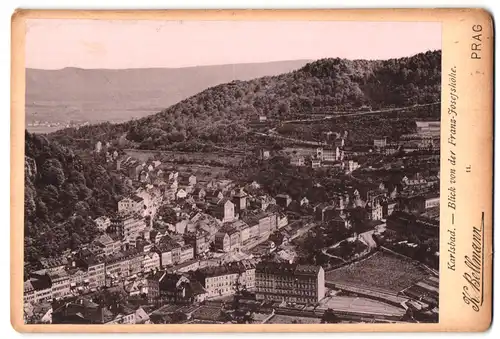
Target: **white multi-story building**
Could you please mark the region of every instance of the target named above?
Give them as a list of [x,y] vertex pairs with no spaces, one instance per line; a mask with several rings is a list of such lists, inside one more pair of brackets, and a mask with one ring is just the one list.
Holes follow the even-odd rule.
[[262,262],[257,264],[255,272],[256,286],[256,296],[257,300],[263,300],[282,301],[309,304],[315,304],[325,297],[325,282],[324,271],[321,266],[304,265],[272,262]]

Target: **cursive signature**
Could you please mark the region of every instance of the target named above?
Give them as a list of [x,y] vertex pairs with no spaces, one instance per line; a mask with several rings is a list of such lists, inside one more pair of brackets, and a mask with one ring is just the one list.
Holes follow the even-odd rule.
[[474,311],[479,312],[480,308],[483,304],[484,298],[484,278],[483,274],[484,252],[483,242],[484,234],[484,211],[482,214],[481,224],[480,228],[473,227],[472,245],[471,246],[472,252],[464,257],[464,260],[467,270],[463,275],[465,282],[462,293],[465,304],[470,305]]

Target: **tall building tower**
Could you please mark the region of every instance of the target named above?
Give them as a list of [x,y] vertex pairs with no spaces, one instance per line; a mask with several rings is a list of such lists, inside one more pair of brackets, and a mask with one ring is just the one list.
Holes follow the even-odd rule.
[[246,209],[247,205],[247,195],[245,191],[244,193],[244,190],[240,188],[233,196],[233,203],[234,201],[236,211],[239,212]]

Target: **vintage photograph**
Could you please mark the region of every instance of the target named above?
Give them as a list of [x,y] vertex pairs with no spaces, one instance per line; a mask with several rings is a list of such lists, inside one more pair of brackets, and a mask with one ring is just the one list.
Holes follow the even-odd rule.
[[24,188],[24,324],[263,324],[418,323],[439,323],[439,258],[441,89],[442,30],[439,22],[126,20],[31,19],[26,20],[25,61],[26,66]]

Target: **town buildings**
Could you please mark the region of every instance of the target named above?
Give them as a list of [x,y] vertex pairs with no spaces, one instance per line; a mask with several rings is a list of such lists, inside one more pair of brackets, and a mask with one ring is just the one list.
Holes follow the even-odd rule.
[[257,300],[283,301],[292,303],[315,304],[325,297],[325,282],[324,271],[321,266],[304,265],[272,262],[261,262],[256,265],[255,273],[256,289],[256,296]]
[[160,294],[163,300],[177,304],[187,304],[195,302],[201,302],[205,300],[206,294],[205,290],[198,281],[189,279],[187,275],[163,272],[158,274],[158,278]]
[[439,221],[427,218],[417,217],[412,214],[400,211],[397,211],[392,213],[387,219],[387,227],[389,231],[393,232],[397,232],[401,234],[412,234],[423,237],[428,238],[439,238]]
[[[94,219],[96,225],[103,233],[91,242],[57,260],[42,260],[43,271],[29,276],[24,285],[24,300],[26,304],[38,304],[56,299],[63,300],[71,311],[55,310],[55,322],[108,323],[141,323],[146,317],[136,308],[112,309],[84,301],[84,309],[69,300],[74,297],[100,293],[118,287],[123,287],[126,293],[124,300],[147,302],[149,307],[160,307],[165,304],[196,305],[204,301],[232,295],[241,296],[246,292],[259,303],[263,301],[284,302],[315,305],[325,297],[325,273],[321,266],[296,264],[301,259],[294,240],[320,230],[326,234],[343,229],[358,232],[358,226],[370,226],[387,217],[387,234],[413,234],[426,237],[436,237],[439,230],[436,220],[424,216],[418,217],[411,214],[422,214],[439,206],[439,196],[433,194],[440,177],[434,174],[403,171],[401,158],[377,168],[380,172],[387,168],[399,170],[397,176],[380,179],[371,176],[370,157],[344,157],[345,145],[339,142],[331,148],[309,149],[319,159],[313,159],[333,173],[360,171],[343,176],[342,182],[321,186],[316,180],[312,188],[302,191],[284,188],[281,195],[271,196],[264,184],[223,180],[205,181],[195,175],[170,171],[161,172],[149,163],[143,165],[133,183],[141,186],[118,204],[116,214]],[[160,218],[156,216],[158,208],[165,205],[173,211],[171,216]],[[297,154],[292,158],[292,165],[303,166],[304,156]],[[350,222],[357,211],[364,220]],[[385,139],[374,143],[375,147],[383,148]],[[328,162],[335,162],[336,168],[326,168]],[[131,173],[137,168],[135,162],[129,169]],[[147,174],[148,182],[138,183]],[[320,173],[301,168],[304,173]],[[301,158],[302,162],[294,164],[293,160]],[[384,152],[374,152],[378,158]]]

